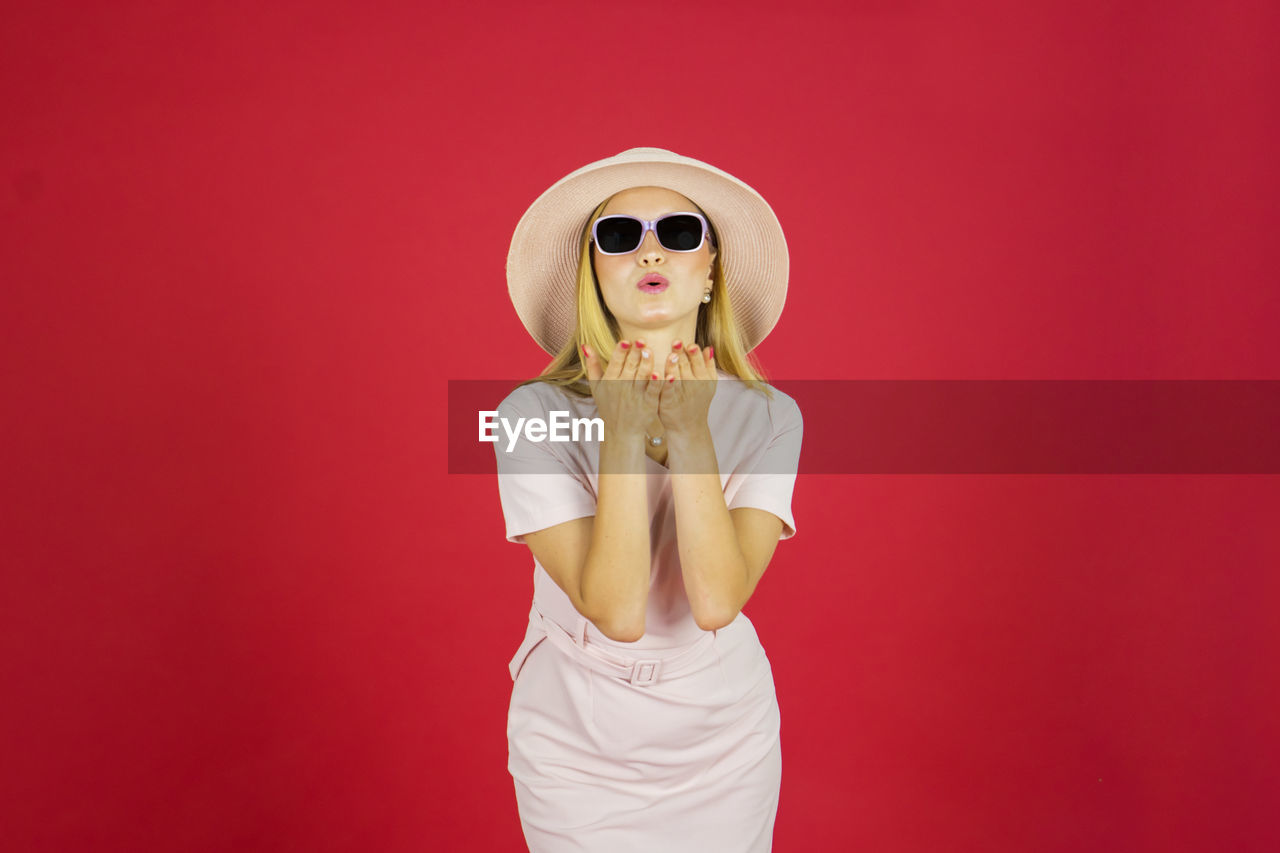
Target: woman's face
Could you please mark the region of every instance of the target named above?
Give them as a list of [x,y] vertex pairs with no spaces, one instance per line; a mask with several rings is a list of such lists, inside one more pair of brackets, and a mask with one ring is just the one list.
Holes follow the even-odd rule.
[[[692,341],[704,292],[712,287],[712,261],[714,256],[709,239],[695,252],[672,252],[662,246],[653,231],[647,231],[639,248],[634,252],[623,255],[602,254],[593,246],[592,253],[596,275],[606,304],[619,323],[624,339],[659,329],[671,329],[677,336]],[[621,191],[610,200],[600,215],[626,214],[648,221],[676,212],[697,212],[697,206],[681,194],[665,188],[643,187]],[[657,286],[641,284],[656,279]]]

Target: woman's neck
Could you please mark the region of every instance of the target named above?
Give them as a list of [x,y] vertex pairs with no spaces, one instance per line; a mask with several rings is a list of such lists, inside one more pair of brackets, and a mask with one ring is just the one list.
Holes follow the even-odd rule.
[[621,334],[621,339],[633,343],[637,340],[643,340],[653,362],[653,371],[661,377],[666,376],[667,360],[673,351],[672,346],[678,340],[683,347],[696,342],[695,338],[696,330],[692,327],[686,330],[668,329],[624,329]]

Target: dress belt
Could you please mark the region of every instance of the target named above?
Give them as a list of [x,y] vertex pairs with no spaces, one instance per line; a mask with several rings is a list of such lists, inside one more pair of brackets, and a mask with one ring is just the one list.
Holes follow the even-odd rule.
[[608,653],[595,644],[588,643],[586,635],[588,620],[578,615],[575,631],[571,632],[554,620],[544,616],[535,604],[532,611],[541,622],[548,639],[572,657],[594,670],[620,678],[638,686],[648,686],[663,679],[672,678],[693,668],[702,652],[714,642],[717,631],[706,632],[684,650],[667,658],[636,658]]

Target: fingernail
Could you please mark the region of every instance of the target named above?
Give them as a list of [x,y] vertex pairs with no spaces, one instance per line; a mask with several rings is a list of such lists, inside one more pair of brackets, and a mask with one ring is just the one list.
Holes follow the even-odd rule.
[[637,339],[635,343],[637,347],[643,347],[645,346],[645,342],[641,339]]
[[659,378],[658,374],[654,373],[653,373],[651,378],[654,380],[658,380]]
[[669,359],[670,363],[674,364],[678,362],[678,357],[676,354],[672,354]]
[[708,358],[714,358],[714,348],[711,346],[709,346],[707,352]]
[[642,359],[646,359],[646,360],[650,358],[650,351],[646,350],[642,350]]
[[588,356],[587,351],[585,345],[580,345],[580,347],[582,354],[583,358],[587,358]]
[[691,354],[696,354],[698,350],[698,346],[696,344],[692,344],[687,347],[687,351]]
[[675,381],[675,377],[669,377],[668,380],[669,383],[673,383]]
[[625,340],[619,342],[621,347],[624,349],[628,349],[630,348],[630,344],[626,341]]
[[673,349],[680,349],[682,345],[682,342],[677,340],[673,344]]

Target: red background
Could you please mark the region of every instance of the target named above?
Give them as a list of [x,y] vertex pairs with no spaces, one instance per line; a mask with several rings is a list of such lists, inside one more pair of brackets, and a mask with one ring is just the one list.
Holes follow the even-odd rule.
[[[789,2],[399,4],[8,3],[0,14],[3,542],[0,816],[6,850],[515,850],[522,842],[506,757],[507,662],[523,634],[531,590],[528,550],[506,543],[493,480],[444,473],[445,380],[533,375],[545,364],[505,297],[504,258],[515,221],[542,190],[575,167],[637,145],[657,145],[709,161],[745,179],[769,198],[788,233],[793,273],[785,316],[758,353],[771,376],[802,378],[1280,378],[1277,272],[1280,12],[1273,2]],[[1280,486],[1275,476],[812,476],[796,484],[797,538],[783,543],[749,607],[773,665],[783,720],[784,772],[776,850],[1277,850],[1277,628]]]

